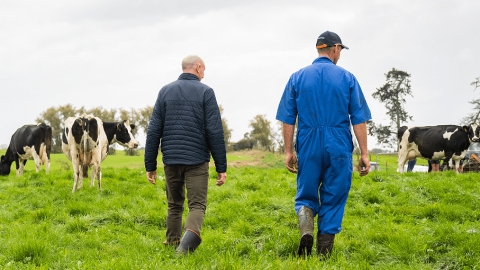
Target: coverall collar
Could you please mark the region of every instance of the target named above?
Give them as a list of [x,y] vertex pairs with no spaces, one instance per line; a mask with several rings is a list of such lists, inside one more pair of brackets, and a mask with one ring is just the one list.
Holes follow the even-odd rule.
[[327,57],[325,56],[321,56],[317,58],[313,61],[312,65],[314,63],[327,63],[329,62],[333,64],[333,61]]

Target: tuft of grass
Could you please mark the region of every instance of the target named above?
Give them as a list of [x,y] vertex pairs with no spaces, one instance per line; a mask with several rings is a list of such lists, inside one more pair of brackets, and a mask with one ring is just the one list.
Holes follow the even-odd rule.
[[37,240],[33,239],[26,239],[28,240],[12,247],[11,252],[11,256],[13,261],[28,265],[31,264],[38,266],[42,265],[45,261],[47,253],[47,248],[45,244]]

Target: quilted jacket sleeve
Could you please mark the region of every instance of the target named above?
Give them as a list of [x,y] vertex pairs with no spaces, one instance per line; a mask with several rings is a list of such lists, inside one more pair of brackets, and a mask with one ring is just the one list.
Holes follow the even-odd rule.
[[223,128],[219,109],[213,89],[208,89],[205,93],[205,100],[204,104],[205,120],[207,140],[212,156],[214,160],[217,172],[220,173],[226,172],[227,168],[226,151]]
[[163,133],[164,119],[164,107],[160,96],[157,100],[152,113],[147,132],[144,160],[146,171],[155,171],[157,167],[157,159],[160,142]]

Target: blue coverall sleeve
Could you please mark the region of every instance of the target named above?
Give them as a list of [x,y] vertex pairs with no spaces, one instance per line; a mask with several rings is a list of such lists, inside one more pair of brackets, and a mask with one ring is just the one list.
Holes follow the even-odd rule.
[[294,83],[294,75],[292,75],[287,83],[285,88],[277,110],[276,119],[286,124],[295,125],[296,120],[298,111],[296,101],[296,91]]
[[361,88],[357,80],[353,74],[349,74],[351,75],[350,86],[350,97],[349,108],[350,120],[352,125],[356,125],[367,121],[371,119],[371,113]]

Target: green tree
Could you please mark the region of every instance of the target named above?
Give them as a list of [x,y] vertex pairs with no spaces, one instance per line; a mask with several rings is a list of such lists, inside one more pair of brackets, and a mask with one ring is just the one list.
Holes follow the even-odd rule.
[[112,121],[116,121],[116,117],[115,117],[117,113],[117,109],[113,109],[107,110],[100,106],[101,107],[95,107],[85,111],[86,114],[89,114],[99,118],[103,121],[111,122]]
[[[480,97],[479,99],[475,99],[471,101],[468,102],[473,105],[474,105],[474,111],[462,119],[461,124],[463,125],[467,125],[473,123],[477,123],[478,119],[478,118],[480,115]],[[470,85],[475,86],[474,91],[478,88],[480,88],[480,77],[477,77]]]
[[283,137],[283,122],[279,121],[277,121],[277,129],[273,134],[273,139],[276,145],[276,150],[277,148],[278,152],[283,153],[285,152],[285,149]]
[[475,89],[479,87],[480,87],[480,77],[478,77],[470,84],[476,87],[475,88]]
[[271,122],[266,119],[266,115],[256,115],[250,122],[250,126],[252,129],[250,133],[250,138],[256,140],[259,148],[268,150],[269,151],[273,151],[274,146],[273,143],[273,134],[270,123]]
[[138,115],[139,115],[137,111],[132,108],[130,111],[122,109],[119,109],[119,117],[120,117],[119,121],[129,120],[129,123],[135,125],[135,128],[131,131],[132,133],[132,135],[136,136],[137,135],[139,130],[138,130],[136,122],[138,121],[137,119]]
[[153,110],[153,106],[148,106],[144,108],[136,111],[136,125],[138,125],[138,129],[142,129],[145,135],[147,133],[148,127]]
[[62,122],[62,129],[63,127],[63,122],[69,117],[77,116],[79,112],[78,111],[77,109],[70,104],[65,104],[67,105],[62,105],[57,108],[57,112]]
[[224,134],[224,139],[226,147],[229,145],[232,133],[233,130],[228,128],[228,123],[226,119],[223,116],[224,109],[222,105],[219,105],[219,108],[221,116],[222,126]]
[[380,144],[385,144],[392,147],[396,144],[396,136],[398,129],[403,125],[401,124],[413,119],[407,112],[404,107],[406,101],[405,98],[408,94],[413,97],[410,84],[410,77],[411,75],[406,72],[392,68],[393,69],[386,74],[386,83],[371,95],[382,103],[384,103],[387,113],[390,118],[390,125],[383,125],[379,124],[377,125],[372,121],[367,122],[369,135],[375,136]]

